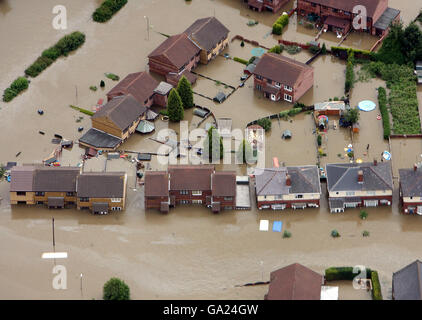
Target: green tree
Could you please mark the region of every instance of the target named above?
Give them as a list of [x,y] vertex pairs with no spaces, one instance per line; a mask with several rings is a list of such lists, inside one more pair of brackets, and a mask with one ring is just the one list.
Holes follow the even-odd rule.
[[327,53],[327,49],[325,43],[323,43],[322,49],[321,53],[325,55]]
[[254,153],[251,144],[245,139],[243,139],[243,140],[239,146],[239,147],[236,154],[238,162],[243,163],[251,163],[256,162],[256,157],[254,157]]
[[223,140],[220,136],[217,130],[212,125],[208,131],[204,143],[204,157],[208,159],[211,163],[213,160],[222,159],[224,155],[224,151]]
[[345,115],[345,120],[350,123],[354,124],[358,122],[359,118],[359,112],[357,108],[352,108],[348,110]]
[[395,63],[400,65],[405,63],[406,59],[402,52],[402,39],[404,35],[403,26],[401,23],[396,23],[391,26],[390,31],[388,35],[384,40],[382,46],[376,55],[377,60],[379,60],[387,64],[391,64]]
[[265,131],[266,132],[270,130],[272,125],[271,120],[268,118],[262,118],[257,121],[257,124],[261,126]]
[[130,300],[130,290],[128,286],[123,280],[116,278],[111,278],[110,280],[106,282],[103,288],[103,299],[106,300]]
[[193,92],[191,84],[188,79],[184,76],[183,75],[179,81],[177,88],[177,91],[182,101],[183,107],[185,109],[191,108],[194,107],[194,101]]
[[168,100],[168,104],[167,108],[170,121],[177,122],[183,120],[184,116],[183,104],[181,99],[176,89],[172,89],[170,92]]

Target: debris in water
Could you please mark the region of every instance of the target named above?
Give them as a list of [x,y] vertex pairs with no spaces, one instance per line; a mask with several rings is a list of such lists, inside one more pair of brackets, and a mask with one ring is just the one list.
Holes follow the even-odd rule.
[[39,134],[44,135],[45,133],[43,131],[39,131]]
[[16,155],[17,158],[21,153],[22,152],[18,152]]
[[83,127],[79,127],[78,130],[78,132],[80,132],[84,130],[84,128]]
[[44,111],[40,109],[37,111],[39,115],[43,115],[44,113]]
[[63,138],[61,135],[57,134],[55,134],[54,137],[62,140]]

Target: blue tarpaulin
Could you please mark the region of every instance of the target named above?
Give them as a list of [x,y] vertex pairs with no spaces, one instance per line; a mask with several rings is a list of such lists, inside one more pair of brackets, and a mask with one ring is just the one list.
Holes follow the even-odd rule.
[[282,221],[274,221],[273,224],[273,232],[281,232],[282,230]]

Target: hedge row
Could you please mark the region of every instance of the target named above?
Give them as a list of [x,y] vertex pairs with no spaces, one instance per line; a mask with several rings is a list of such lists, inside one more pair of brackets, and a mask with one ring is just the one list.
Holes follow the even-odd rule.
[[287,118],[288,116],[292,117],[302,112],[304,110],[300,107],[294,108],[280,112],[279,115],[282,118]]
[[245,65],[248,65],[249,62],[247,62],[249,61],[241,58],[235,57],[232,59],[237,62],[241,63]]
[[345,93],[348,94],[353,87],[354,85],[355,80],[354,67],[354,53],[352,52],[350,52],[347,63],[346,72],[345,89]]
[[352,52],[356,58],[361,59],[365,59],[374,61],[376,60],[376,56],[373,52],[365,50],[362,50],[350,48],[346,48],[333,46],[332,48],[331,46],[331,53],[336,56],[345,60],[348,59],[349,56]]
[[56,60],[62,56],[67,56],[71,52],[79,48],[85,41],[85,35],[82,33],[77,31],[65,36],[58,41],[55,45],[43,51],[41,56],[37,58],[35,62],[25,70],[25,74],[32,77],[36,77]]
[[3,99],[4,102],[8,102],[12,100],[21,92],[28,88],[29,84],[29,81],[24,77],[20,77],[13,81],[12,83],[9,88],[8,88],[4,90]]
[[[348,280],[352,281],[357,275],[356,273],[353,273],[353,267],[332,267],[325,270],[325,279],[328,281],[335,281]],[[368,268],[366,269],[367,275],[371,275],[372,274],[372,270]]]
[[282,14],[275,22],[273,25],[272,32],[273,34],[280,35],[282,34],[284,28],[288,25],[289,21],[289,17],[288,14]]
[[387,106],[387,96],[385,88],[379,86],[378,91],[378,99],[380,111],[382,117],[384,134],[384,139],[388,140],[389,137],[391,133],[390,121],[389,112]]
[[372,290],[372,296],[373,300],[383,300],[380,282],[379,281],[378,273],[377,271],[373,271],[371,272]]
[[97,8],[94,12],[92,16],[94,21],[99,22],[105,22],[112,18],[112,16],[122,8],[127,2],[127,0],[107,0],[102,3],[100,7]]

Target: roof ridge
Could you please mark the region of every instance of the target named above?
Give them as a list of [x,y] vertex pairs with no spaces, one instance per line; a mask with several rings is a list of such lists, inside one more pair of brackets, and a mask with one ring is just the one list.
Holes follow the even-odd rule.
[[392,188],[392,186],[390,187],[385,179],[376,172],[373,166],[369,166],[369,169],[374,172],[374,173],[378,178],[382,180],[382,182],[388,186],[390,188]]

